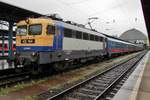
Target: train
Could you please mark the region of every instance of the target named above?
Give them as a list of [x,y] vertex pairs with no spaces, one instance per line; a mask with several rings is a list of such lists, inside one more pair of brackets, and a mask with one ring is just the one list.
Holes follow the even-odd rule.
[[[9,41],[8,36],[2,36],[4,37],[0,36],[0,58],[8,58],[9,45]],[[16,51],[16,38],[14,35],[12,39],[12,45],[11,43],[12,47],[11,49],[13,53],[14,52]],[[3,41],[4,38],[4,43]],[[3,38],[3,39],[2,40],[2,38]]]
[[111,56],[122,54],[134,52],[138,51],[143,50],[143,47],[141,47],[136,44],[132,43],[113,37],[106,35],[106,34],[89,29],[80,24],[74,23],[70,21],[65,21],[49,16],[43,16],[45,17],[33,18],[29,18],[25,20],[22,20],[17,23],[16,40],[16,49],[14,61],[15,67],[20,66],[20,65],[27,66],[32,65],[34,71],[35,70],[40,70],[45,67],[38,66],[41,65],[45,65],[47,64],[52,65],[47,68],[62,69],[64,69],[68,67],[72,67],[70,65],[74,64],[75,65],[93,60],[98,60],[102,59],[106,57],[113,57]]

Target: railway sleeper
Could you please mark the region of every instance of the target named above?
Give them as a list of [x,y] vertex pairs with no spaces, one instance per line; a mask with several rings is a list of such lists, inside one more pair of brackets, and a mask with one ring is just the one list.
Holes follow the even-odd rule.
[[87,94],[92,94],[97,95],[102,91],[98,91],[89,89],[81,88],[83,89],[79,89],[78,92],[81,92]]
[[98,91],[102,91],[106,88],[102,87],[94,87],[90,85],[87,85],[83,88],[88,89]]
[[103,84],[109,84],[111,82],[108,81],[96,80],[92,82],[95,82]]
[[76,97],[82,98],[79,100],[93,100],[96,96],[95,95],[87,94],[76,92],[72,94]]

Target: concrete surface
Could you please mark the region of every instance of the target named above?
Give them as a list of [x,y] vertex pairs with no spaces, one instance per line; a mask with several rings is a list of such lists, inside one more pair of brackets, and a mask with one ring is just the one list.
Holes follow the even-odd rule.
[[[148,74],[145,78],[145,80],[143,83],[143,76],[145,73],[145,69],[147,70],[148,63],[147,63],[148,61],[150,65],[150,62],[150,50],[140,62],[137,67],[129,77],[121,88],[114,97],[113,100],[146,100],[150,100],[150,95],[147,92],[145,92],[146,89],[145,88],[149,88],[150,90],[150,81],[148,84],[147,80],[148,82],[147,78],[148,80],[147,76],[150,76],[150,66],[149,67],[149,75],[147,71],[147,75]],[[146,87],[145,86],[144,84],[142,89],[142,87],[140,87],[140,86],[141,83],[146,84]],[[149,99],[145,99],[144,98],[143,96],[142,98],[142,95],[145,96],[145,98],[147,98],[148,96],[149,95],[149,98]],[[141,93],[137,92],[141,90],[143,89],[144,92],[139,92]]]

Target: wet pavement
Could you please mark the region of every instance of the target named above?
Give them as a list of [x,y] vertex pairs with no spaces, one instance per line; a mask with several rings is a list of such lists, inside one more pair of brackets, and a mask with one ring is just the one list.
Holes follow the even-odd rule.
[[[121,88],[117,93],[112,100],[149,100],[150,96],[150,81],[149,78],[145,77],[145,79],[142,79],[142,78],[144,74],[145,76],[145,71],[149,72],[148,73],[146,73],[147,74],[150,76],[149,74],[150,72],[150,66],[149,65],[150,63],[148,65],[148,61],[149,63],[150,61],[150,50],[140,62],[137,67],[134,71],[129,77]],[[145,82],[145,81],[149,81],[149,82]],[[147,65],[148,66],[149,66],[149,67],[148,69]]]

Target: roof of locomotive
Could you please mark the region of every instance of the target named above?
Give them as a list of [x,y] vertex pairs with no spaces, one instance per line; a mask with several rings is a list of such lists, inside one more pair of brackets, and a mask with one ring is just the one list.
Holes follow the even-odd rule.
[[107,37],[101,33],[87,28],[76,25],[71,24],[63,21],[55,20],[54,20],[56,24],[60,24],[61,25],[65,28],[69,28],[70,29],[79,31],[84,32],[90,34],[96,35],[104,37]]
[[[78,25],[81,25],[76,23],[71,23],[71,21],[66,21],[66,22],[61,19],[62,20],[55,18],[48,17],[46,16],[41,16],[43,17],[36,18],[34,19],[38,22],[42,22],[41,21],[37,21],[37,19],[41,19],[42,21],[46,22],[46,20],[50,20],[50,22],[54,24],[61,25],[65,28],[69,28],[70,29],[79,31],[84,32],[90,34],[96,35],[104,37],[108,37],[106,38],[113,40],[111,41],[122,42],[128,44],[134,45],[138,46],[137,45],[128,41],[123,40],[119,38],[115,37],[102,33],[95,30],[92,30],[88,28],[84,27],[83,28],[83,24],[82,27]],[[23,21],[20,21],[21,25],[23,23],[26,23],[24,19]],[[31,18],[32,20],[35,18]]]

